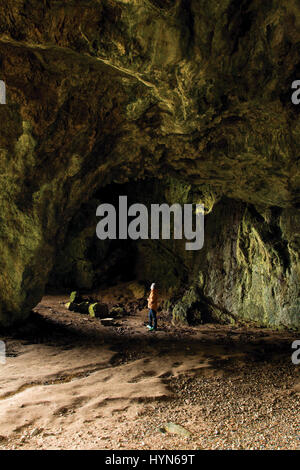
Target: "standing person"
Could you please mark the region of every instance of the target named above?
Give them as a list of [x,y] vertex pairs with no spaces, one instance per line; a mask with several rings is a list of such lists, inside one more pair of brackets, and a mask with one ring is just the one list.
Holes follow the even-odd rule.
[[157,329],[157,313],[158,295],[155,283],[152,283],[151,288],[150,294],[147,300],[148,300],[149,316],[149,323],[147,326],[151,332],[152,331]]

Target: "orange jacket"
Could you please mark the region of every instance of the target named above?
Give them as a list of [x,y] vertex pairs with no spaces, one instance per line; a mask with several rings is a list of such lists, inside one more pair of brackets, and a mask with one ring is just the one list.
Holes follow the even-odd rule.
[[147,300],[148,300],[148,308],[155,310],[157,310],[158,302],[158,294],[156,290],[154,289],[152,290],[151,290],[150,294]]

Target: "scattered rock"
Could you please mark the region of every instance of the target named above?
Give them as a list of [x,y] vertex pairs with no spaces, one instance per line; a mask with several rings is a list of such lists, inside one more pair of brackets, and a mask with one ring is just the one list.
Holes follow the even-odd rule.
[[36,436],[41,433],[43,429],[38,428],[34,428],[30,433],[30,437],[32,437]]
[[137,299],[143,298],[145,295],[145,287],[139,283],[137,282],[132,282],[128,284],[128,288],[131,292],[133,296]]
[[162,427],[159,427],[158,430],[160,433],[165,434],[166,434],[166,429]]
[[71,291],[70,298],[70,302],[73,303],[81,303],[83,299],[82,298],[78,292],[77,291],[73,291],[72,293]]
[[97,302],[97,303],[90,304],[88,308],[88,312],[90,316],[90,317],[94,318],[95,317],[100,318],[104,318],[108,316],[109,310],[107,304]]
[[76,311],[80,313],[87,314],[89,313],[89,302],[85,301],[84,301],[80,303],[75,305],[74,307],[75,311]]
[[125,315],[126,313],[125,309],[121,307],[115,306],[111,308],[109,312],[110,315],[115,318],[119,318]]
[[69,302],[65,304],[65,306],[68,310],[73,311],[75,311],[76,304],[72,302]]
[[105,318],[101,320],[101,324],[104,326],[109,326],[113,325],[114,321],[114,319],[112,318]]
[[174,424],[176,423],[169,422],[161,429],[163,429],[167,432],[174,434],[177,434],[186,437],[191,437],[191,433],[183,427],[180,425]]

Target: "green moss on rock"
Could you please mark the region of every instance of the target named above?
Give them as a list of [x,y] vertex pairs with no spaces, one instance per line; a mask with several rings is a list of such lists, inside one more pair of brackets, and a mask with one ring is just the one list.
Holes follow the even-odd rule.
[[107,305],[102,303],[97,302],[89,305],[88,310],[89,315],[93,318],[97,317],[98,318],[105,318],[108,316],[109,310]]
[[80,303],[82,299],[81,295],[76,291],[72,291],[74,292],[71,292],[70,297],[70,303]]
[[175,307],[173,309],[172,314],[173,322],[181,324],[188,324],[193,322],[200,323],[202,318],[201,311],[200,302],[201,296],[197,286],[193,286],[187,290],[180,301],[176,303]]
[[119,318],[123,317],[126,313],[125,309],[121,307],[113,306],[109,311],[109,315],[114,318]]

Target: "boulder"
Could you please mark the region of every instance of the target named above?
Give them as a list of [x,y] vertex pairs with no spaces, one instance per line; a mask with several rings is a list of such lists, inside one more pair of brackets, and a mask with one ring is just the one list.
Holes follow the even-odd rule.
[[132,282],[128,284],[128,288],[132,294],[135,299],[140,299],[144,297],[145,295],[145,287],[141,284],[137,282]]
[[180,301],[176,303],[172,311],[173,323],[177,323],[186,324],[190,323],[192,321],[201,322],[200,297],[200,293],[196,286],[192,286],[191,288],[187,289]]
[[73,291],[72,293],[71,291],[70,298],[70,302],[73,303],[78,303],[82,302],[82,298],[78,292],[79,291]]
[[88,310],[90,317],[95,318],[104,318],[108,315],[109,311],[107,304],[97,302],[89,305]]
[[76,307],[76,304],[73,302],[69,302],[65,304],[65,306],[68,310],[73,311],[75,311]]
[[160,431],[163,432],[163,431],[168,432],[172,434],[176,434],[184,437],[189,438],[191,437],[191,433],[186,429],[182,426],[174,423],[172,422],[170,422],[166,424],[161,428],[160,427]]
[[126,313],[125,309],[121,307],[117,306],[115,306],[111,308],[109,312],[110,315],[115,318],[119,318],[125,315]]
[[87,314],[89,313],[89,303],[88,301],[84,301],[76,305],[74,309],[75,311],[80,313]]
[[103,318],[105,319],[101,319],[101,324],[104,326],[112,326],[114,323],[114,319],[112,318]]

